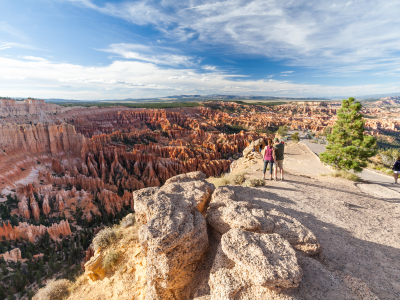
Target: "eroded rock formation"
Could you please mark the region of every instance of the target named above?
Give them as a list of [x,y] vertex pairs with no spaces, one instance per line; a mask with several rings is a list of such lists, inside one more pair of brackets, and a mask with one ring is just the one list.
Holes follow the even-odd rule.
[[53,224],[50,228],[42,225],[37,226],[31,225],[27,223],[19,223],[19,225],[14,227],[8,221],[5,225],[4,222],[0,228],[0,237],[4,237],[10,240],[23,239],[27,239],[32,242],[34,242],[35,238],[44,235],[47,231],[53,239],[59,238],[60,234],[66,236],[71,234],[71,230],[68,221],[62,221],[58,224]]
[[160,188],[149,188],[134,192],[136,219],[140,226],[139,233],[139,238],[142,250],[145,254],[147,263],[147,284],[146,299],[188,299],[189,292],[186,287],[191,281],[197,264],[207,249],[208,245],[208,239],[205,219],[198,210],[198,206],[204,209],[204,204],[210,200],[211,193],[213,186],[204,181],[205,175],[200,173],[186,175],[172,180]]
[[22,260],[20,248],[16,248],[10,251],[5,252],[4,254],[0,254],[0,258],[2,258],[6,261],[13,261],[15,262],[20,261]]
[[168,180],[163,187],[146,188],[133,193],[136,220],[139,226],[139,241],[147,263],[147,284],[146,299],[187,299],[196,293],[192,284],[194,274],[199,261],[207,250],[208,238],[205,221],[199,210],[206,216],[207,223],[216,231],[210,231],[219,242],[212,267],[209,271],[209,281],[210,299],[262,299],[280,291],[298,286],[302,276],[302,269],[298,263],[295,249],[309,255],[321,252],[321,247],[313,234],[296,220],[275,210],[267,211],[245,199],[239,199],[231,186],[219,188],[214,191],[214,187],[204,181],[205,175],[199,172],[175,176]]

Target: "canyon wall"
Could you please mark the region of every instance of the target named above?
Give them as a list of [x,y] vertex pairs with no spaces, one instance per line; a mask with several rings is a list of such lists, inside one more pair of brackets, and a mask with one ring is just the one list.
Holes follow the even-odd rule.
[[32,154],[36,154],[45,152],[49,152],[55,155],[61,152],[71,151],[76,154],[80,154],[80,152],[85,143],[85,139],[82,135],[77,133],[73,125],[67,124],[55,125],[57,124],[39,124],[35,125],[13,125],[9,124],[5,125],[0,125],[0,150],[6,153],[16,151],[20,152],[24,151]]
[[17,101],[13,99],[0,99],[0,117],[17,116],[36,115],[42,113],[60,113],[64,111],[62,107],[51,103],[47,103],[43,100],[28,99],[21,101]]

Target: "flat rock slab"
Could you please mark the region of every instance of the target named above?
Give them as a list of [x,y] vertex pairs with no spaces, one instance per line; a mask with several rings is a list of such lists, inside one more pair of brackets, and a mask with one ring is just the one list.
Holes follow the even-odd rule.
[[370,195],[378,198],[389,199],[394,199],[399,200],[400,198],[400,193],[395,191],[391,189],[378,184],[358,184],[357,186],[361,191]]
[[277,286],[286,288],[298,286],[302,276],[302,271],[297,261],[296,255],[294,250],[289,243],[277,234],[262,234],[254,233],[237,229],[233,229],[222,236],[221,243],[222,249],[228,258],[241,267],[246,270],[251,277],[251,281],[256,285],[267,287],[273,287]]
[[[239,229],[232,229],[223,235],[210,273],[209,283],[211,295],[211,300],[258,299],[263,299],[256,296],[278,292],[283,288],[297,287],[302,277],[302,271],[297,261],[295,251],[287,241],[283,239],[277,234],[260,234],[246,231]],[[256,292],[248,291],[255,288]],[[245,296],[242,292],[247,291]]]
[[274,209],[266,210],[258,205],[245,200],[249,199],[237,194],[240,192],[245,195],[246,190],[250,195],[253,191],[251,188],[226,186],[217,188],[214,193],[206,215],[207,223],[220,234],[224,234],[231,229],[236,228],[259,233],[276,233],[288,241],[294,248],[303,252],[309,255],[314,255],[321,252],[321,247],[315,235],[307,228],[294,218]]

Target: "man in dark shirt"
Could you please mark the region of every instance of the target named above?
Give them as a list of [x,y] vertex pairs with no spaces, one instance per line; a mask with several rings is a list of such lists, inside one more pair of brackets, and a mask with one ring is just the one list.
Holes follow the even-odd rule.
[[275,158],[276,165],[275,172],[275,181],[277,178],[277,171],[278,167],[280,169],[281,179],[282,180],[284,180],[283,159],[284,161],[284,144],[280,142],[278,138],[274,138],[274,142]]

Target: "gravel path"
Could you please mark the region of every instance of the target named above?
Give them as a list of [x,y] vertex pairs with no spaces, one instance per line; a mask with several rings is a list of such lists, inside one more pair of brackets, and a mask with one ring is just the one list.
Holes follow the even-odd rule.
[[[382,175],[373,171],[364,169],[361,173],[357,174],[360,178],[370,183],[380,185],[386,188],[400,192],[400,183],[396,185],[394,184],[394,180],[392,176],[386,175]],[[300,134],[300,139],[301,139],[300,143],[306,145],[308,149],[312,152],[317,156],[321,153],[325,151],[325,145],[321,144],[311,143],[309,139],[305,139],[301,132]],[[293,133],[292,131],[288,134]]]

